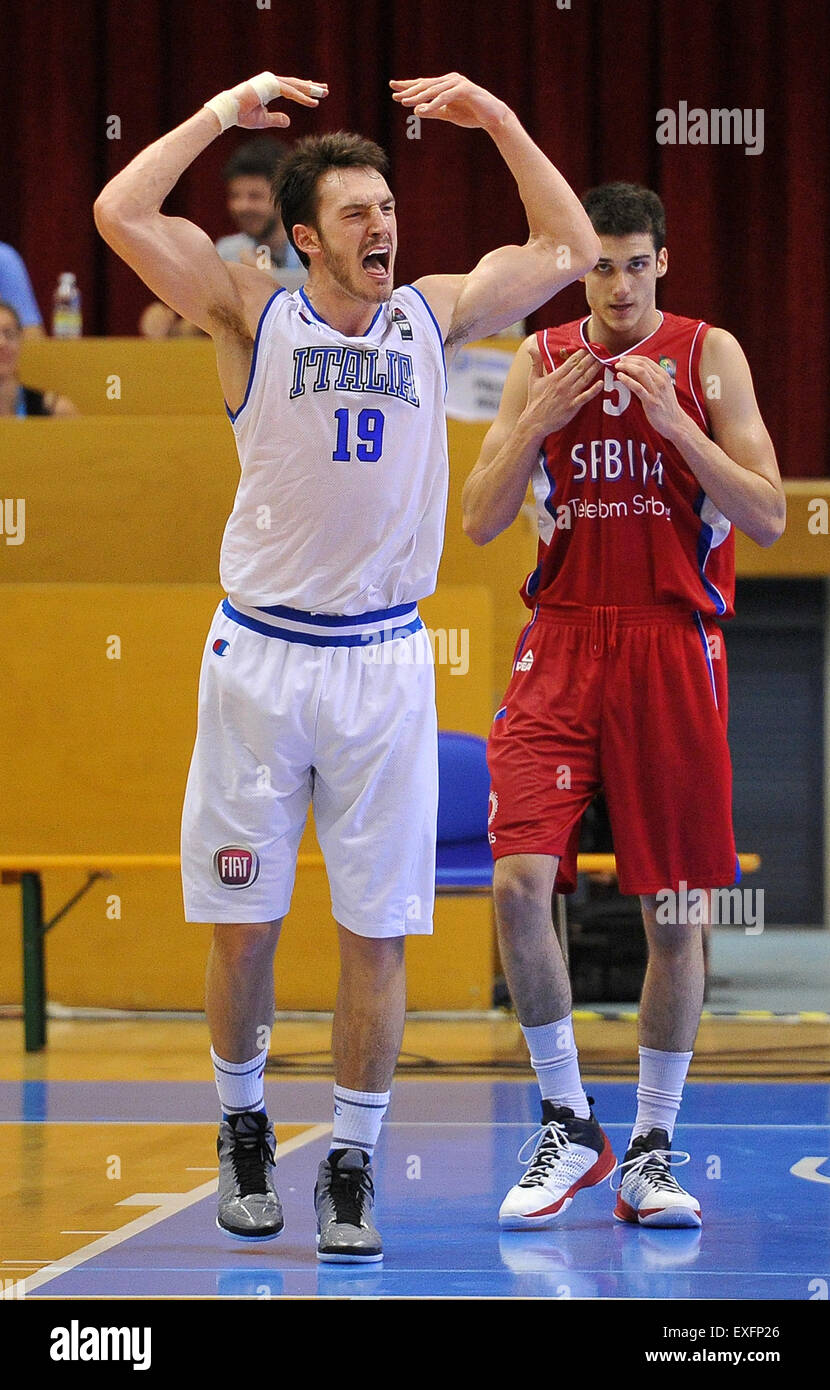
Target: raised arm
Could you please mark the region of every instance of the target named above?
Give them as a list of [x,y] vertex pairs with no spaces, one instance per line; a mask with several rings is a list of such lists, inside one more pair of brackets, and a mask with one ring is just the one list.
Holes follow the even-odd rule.
[[600,243],[581,204],[567,182],[529,136],[512,110],[503,102],[455,72],[441,78],[393,81],[394,98],[421,118],[446,120],[458,125],[486,130],[513,175],[527,215],[529,237],[523,246],[505,246],[487,254],[470,273],[460,275],[430,275],[416,284],[429,302],[450,350],[522,319],[595,265],[600,253]]
[[142,151],[105,186],[94,205],[95,223],[101,235],[161,301],[214,337],[231,327],[250,328],[240,278],[222,261],[206,233],[184,218],[162,215],[161,206],[185,169],[224,130],[234,123],[251,130],[290,125],[289,117],[283,112],[268,112],[267,103],[279,96],[313,107],[327,90],[323,84],[265,73],[219,95],[189,119]]

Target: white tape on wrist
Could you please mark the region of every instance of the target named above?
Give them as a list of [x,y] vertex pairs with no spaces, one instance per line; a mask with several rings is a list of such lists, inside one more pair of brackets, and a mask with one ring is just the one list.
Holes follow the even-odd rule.
[[220,122],[220,128],[222,132],[237,123],[239,111],[238,101],[231,90],[226,90],[204,104],[205,108],[210,109]]

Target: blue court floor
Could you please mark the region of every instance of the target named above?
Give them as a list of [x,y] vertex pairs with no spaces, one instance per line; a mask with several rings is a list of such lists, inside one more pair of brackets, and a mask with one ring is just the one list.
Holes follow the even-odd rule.
[[[170,1194],[136,1193],[120,1205],[135,1205],[142,1217],[109,1237],[80,1244],[72,1256],[40,1269],[27,1296],[64,1299],[126,1297],[264,1298],[285,1296],[448,1297],[807,1300],[826,1296],[830,1275],[830,1086],[815,1084],[689,1083],[674,1144],[692,1154],[678,1176],[702,1201],[703,1231],[645,1231],[612,1221],[613,1196],[607,1183],[579,1195],[555,1230],[502,1234],[495,1220],[502,1195],[522,1172],[515,1154],[536,1127],[537,1093],[532,1083],[398,1080],[376,1160],[378,1224],[384,1237],[385,1258],[382,1266],[324,1266],[315,1261],[312,1192],[317,1165],[327,1151],[331,1088],[328,1082],[268,1082],[268,1109],[275,1122],[302,1127],[278,1155],[277,1179],[287,1223],[278,1241],[249,1247],[229,1240],[214,1227],[215,1131],[205,1127],[197,1163]],[[216,1096],[212,1084],[39,1082],[0,1082],[0,1113],[6,1126],[79,1126],[94,1157],[108,1152],[108,1125],[152,1125],[153,1144],[164,1146],[165,1126],[213,1123]],[[633,1083],[595,1084],[596,1112],[621,1158],[633,1115]]]

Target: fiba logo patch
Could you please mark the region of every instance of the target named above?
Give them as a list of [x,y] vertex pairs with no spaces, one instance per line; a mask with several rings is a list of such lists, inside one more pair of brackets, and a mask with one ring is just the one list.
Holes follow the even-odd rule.
[[221,656],[225,654],[229,646],[229,642],[225,639],[217,639],[213,644],[212,649],[214,653]]
[[243,846],[235,845],[226,845],[215,852],[213,856],[213,866],[217,877],[222,886],[231,889],[240,889],[252,885],[258,877],[260,865],[259,858],[255,851]]
[[396,324],[400,332],[402,340],[412,340],[413,335],[411,326],[406,316],[399,307],[394,307],[391,313],[392,322]]

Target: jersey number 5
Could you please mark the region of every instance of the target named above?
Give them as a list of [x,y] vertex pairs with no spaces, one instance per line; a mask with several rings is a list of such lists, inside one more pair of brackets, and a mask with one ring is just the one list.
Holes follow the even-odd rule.
[[[611,369],[606,366],[604,374],[604,384],[602,408],[605,413],[614,416],[620,416],[630,403],[631,393],[630,389],[616,377]],[[616,395],[616,401],[609,400],[610,395]]]
[[[366,408],[359,412],[356,423],[357,445],[355,450],[357,459],[362,462],[373,462],[380,459],[382,451],[384,423],[384,417],[382,411]],[[332,461],[345,462],[350,461],[349,441],[351,421],[349,408],[340,408],[335,411],[337,430],[335,449],[332,454]]]

